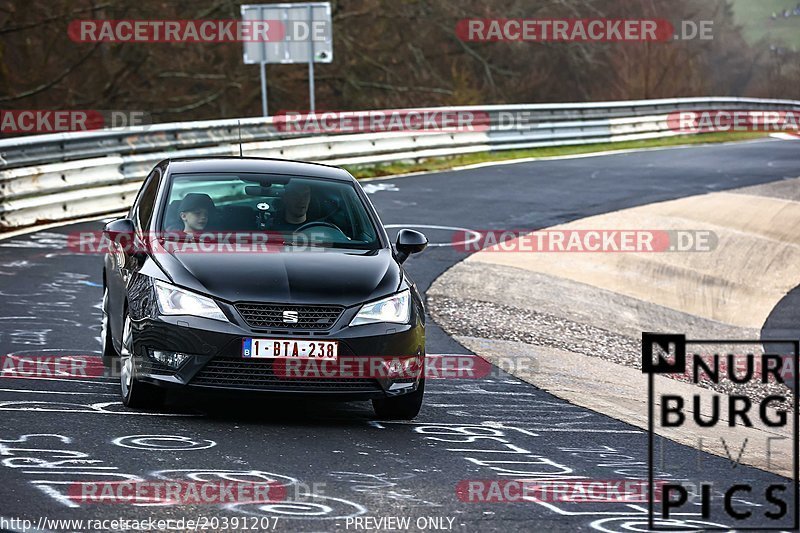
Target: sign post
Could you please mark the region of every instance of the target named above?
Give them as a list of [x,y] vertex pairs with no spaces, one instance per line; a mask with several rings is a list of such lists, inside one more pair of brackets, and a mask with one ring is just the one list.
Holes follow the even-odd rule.
[[248,41],[244,42],[243,59],[245,64],[260,64],[262,96],[262,115],[268,117],[267,95],[266,64],[283,64],[308,63],[309,79],[309,102],[311,112],[315,109],[314,62],[331,63],[333,59],[331,9],[329,2],[310,2],[306,3],[292,3],[249,5],[241,5],[242,20],[267,21],[271,24],[282,24],[284,28],[284,39],[280,41],[268,42]]
[[266,63],[261,62],[260,65],[261,94],[262,96],[262,114],[264,117],[268,117],[267,96],[266,70],[265,66]]

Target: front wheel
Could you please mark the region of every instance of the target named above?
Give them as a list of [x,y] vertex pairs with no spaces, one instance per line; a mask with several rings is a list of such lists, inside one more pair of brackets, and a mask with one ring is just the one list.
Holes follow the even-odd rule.
[[102,306],[102,324],[101,331],[102,353],[102,359],[104,367],[112,370],[116,361],[117,364],[119,360],[119,355],[114,347],[110,327],[110,321],[108,311],[108,288],[104,287]]
[[422,406],[425,386],[425,380],[421,379],[417,389],[412,393],[394,397],[372,400],[374,410],[378,418],[386,420],[411,420],[417,416]]
[[132,342],[132,329],[130,317],[125,315],[120,361],[120,390],[123,404],[130,408],[157,408],[163,406],[165,395],[164,389],[139,381],[136,377],[136,364]]

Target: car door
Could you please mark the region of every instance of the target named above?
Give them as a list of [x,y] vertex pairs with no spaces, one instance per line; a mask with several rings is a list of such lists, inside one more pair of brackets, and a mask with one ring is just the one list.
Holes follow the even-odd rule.
[[[133,275],[141,266],[141,255],[134,254],[132,249],[127,249],[112,243],[105,259],[106,282],[108,290],[108,302],[109,322],[116,349],[120,349],[119,342],[123,326],[123,313],[130,283]],[[150,231],[150,223],[155,210],[162,171],[161,167],[156,167],[145,180],[135,201],[128,214],[133,223],[137,237],[141,241],[145,234]]]

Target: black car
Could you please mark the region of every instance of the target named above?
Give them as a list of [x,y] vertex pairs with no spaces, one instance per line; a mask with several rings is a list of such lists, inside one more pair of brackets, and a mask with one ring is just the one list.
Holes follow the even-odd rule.
[[394,248],[374,208],[357,181],[344,169],[318,164],[255,158],[195,158],[163,161],[147,176],[127,217],[110,222],[103,231],[110,244],[103,268],[103,357],[108,366],[119,369],[122,400],[127,407],[159,407],[167,388],[311,395],[342,400],[371,400],[378,417],[411,419],[419,412],[424,394],[425,318],[421,296],[401,265],[410,254],[424,250],[428,241],[420,232],[400,230]]

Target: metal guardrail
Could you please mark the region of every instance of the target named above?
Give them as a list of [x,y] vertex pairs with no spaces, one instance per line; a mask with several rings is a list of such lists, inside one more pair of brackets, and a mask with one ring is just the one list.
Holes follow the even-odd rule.
[[[131,203],[142,180],[156,163],[167,158],[239,154],[240,122],[243,155],[357,165],[421,159],[479,152],[632,140],[680,135],[666,123],[669,113],[694,110],[800,110],[800,101],[710,97],[693,98],[583,103],[477,106],[413,109],[421,112],[479,112],[485,121],[472,131],[402,131],[375,133],[346,133],[319,135],[283,131],[276,117],[159,124],[112,130],[41,135],[0,140],[0,230],[26,226],[38,223],[119,211]],[[508,116],[516,117],[512,125],[508,126]]]

